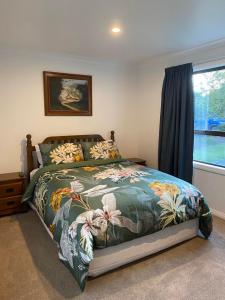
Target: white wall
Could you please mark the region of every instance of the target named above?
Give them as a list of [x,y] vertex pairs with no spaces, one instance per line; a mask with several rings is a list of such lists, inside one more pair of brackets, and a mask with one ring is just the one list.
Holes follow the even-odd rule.
[[[222,43],[178,53],[170,54],[145,61],[137,66],[137,70],[139,97],[139,113],[140,117],[138,126],[139,130],[139,149],[138,149],[140,157],[146,158],[150,167],[151,166],[157,169],[158,152],[158,141],[161,97],[161,92],[164,75],[164,71],[166,67],[173,66],[190,62],[197,64],[212,60],[213,61],[225,56],[225,43]],[[212,208],[225,213],[225,176],[217,174],[213,174],[200,170],[194,169],[194,183],[203,193],[206,197]]]
[[219,170],[208,170],[207,166],[206,168],[199,166],[200,167],[195,167],[194,172],[193,180],[195,185],[203,192],[207,199],[209,206],[214,210],[213,212],[220,217],[225,218],[225,170],[221,171],[219,172],[221,173],[214,173],[218,171]]
[[[137,131],[136,126],[132,121],[134,116],[133,101],[131,89],[134,78],[128,66],[124,66],[102,62],[98,62],[75,59],[73,57],[45,54],[15,52],[1,49],[0,52],[0,83],[1,89],[0,104],[0,133],[1,137],[0,148],[0,173],[24,170],[24,140],[27,133],[32,134],[34,144],[40,142],[46,137],[53,135],[64,135],[98,133],[103,135],[105,138],[109,138],[110,130],[115,130],[117,143],[121,151],[124,156],[137,156],[137,148],[133,140]],[[44,116],[44,110],[43,87],[42,70],[93,75],[93,116]]]

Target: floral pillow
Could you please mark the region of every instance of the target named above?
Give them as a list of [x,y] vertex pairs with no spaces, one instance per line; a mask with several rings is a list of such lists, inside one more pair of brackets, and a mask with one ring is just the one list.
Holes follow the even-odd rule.
[[[40,164],[41,165],[45,166],[51,164],[56,164],[67,163],[83,161],[84,159],[81,144],[73,143],[66,143],[62,144],[39,144],[37,148],[37,146],[35,146],[37,151],[39,147],[40,154],[38,159]],[[41,156],[41,160],[43,161],[40,161],[40,155]]]
[[93,142],[88,142],[82,143],[83,148],[84,152],[84,156],[85,160],[89,160],[93,159],[97,160],[98,159],[114,159],[121,158],[121,156],[118,149],[116,145],[112,140],[107,140],[109,141]]

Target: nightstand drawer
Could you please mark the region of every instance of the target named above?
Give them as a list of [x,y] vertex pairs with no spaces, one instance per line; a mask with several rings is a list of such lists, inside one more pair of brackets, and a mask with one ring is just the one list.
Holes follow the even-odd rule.
[[0,199],[0,210],[6,210],[8,209],[17,207],[21,205],[22,196],[20,195],[18,196],[14,196]]
[[23,193],[23,182],[21,181],[16,182],[7,184],[1,184],[0,187],[0,197],[7,197],[15,195],[18,195]]

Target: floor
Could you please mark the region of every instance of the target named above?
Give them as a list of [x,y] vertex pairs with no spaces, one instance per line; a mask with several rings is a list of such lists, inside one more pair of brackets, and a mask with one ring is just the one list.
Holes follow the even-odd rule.
[[110,299],[149,299],[160,300],[181,299],[190,300],[194,299],[225,300],[225,221],[214,217],[214,230],[210,240],[205,240],[198,237],[158,254],[138,262],[88,281],[85,291],[81,294],[73,277],[58,259],[56,247],[53,241],[49,237],[40,221],[33,212],[0,218],[0,300],[19,300],[72,299],[81,300],[88,299],[93,300]]

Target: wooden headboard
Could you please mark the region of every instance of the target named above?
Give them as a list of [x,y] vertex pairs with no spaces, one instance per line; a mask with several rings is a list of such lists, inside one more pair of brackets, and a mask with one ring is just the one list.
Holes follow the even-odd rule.
[[[90,134],[86,135],[81,135],[61,136],[53,136],[45,138],[41,143],[50,144],[58,143],[77,142],[91,142],[104,141],[103,137],[101,135],[95,134]],[[31,172],[34,168],[34,162],[33,151],[35,151],[35,146],[32,145],[31,134],[27,134],[26,136],[27,142],[27,174],[29,178],[30,171]],[[115,139],[114,134],[116,133],[113,131],[111,131],[111,138],[114,142]]]

